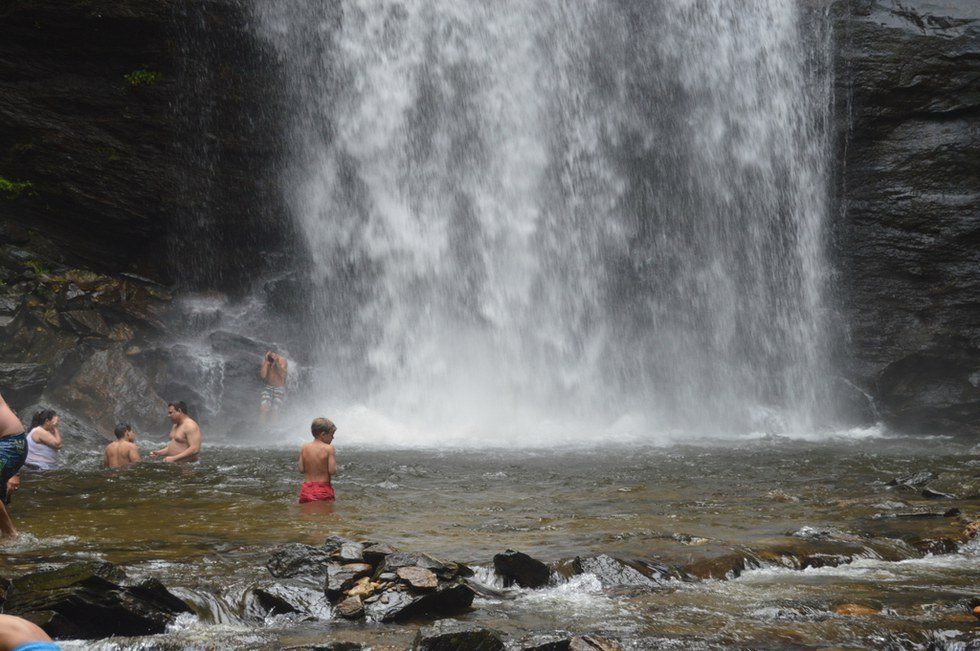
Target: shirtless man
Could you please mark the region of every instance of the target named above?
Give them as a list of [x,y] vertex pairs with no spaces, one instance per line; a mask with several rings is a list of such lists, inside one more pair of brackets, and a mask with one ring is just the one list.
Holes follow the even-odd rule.
[[288,363],[286,359],[272,351],[266,351],[259,373],[261,379],[265,381],[266,385],[261,394],[260,413],[260,420],[265,423],[270,413],[277,418],[285,398],[285,386],[288,369]]
[[331,478],[337,473],[334,447],[332,443],[336,428],[331,420],[324,418],[316,418],[311,425],[311,432],[315,440],[302,446],[298,462],[299,471],[305,475],[305,481],[300,489],[299,502],[303,503],[323,501],[334,501],[335,497],[331,482]]
[[19,488],[20,480],[18,473],[26,458],[27,452],[26,435],[22,423],[0,395],[0,539],[16,537],[17,533],[6,509],[6,505],[9,501],[9,496]]
[[117,440],[107,445],[104,454],[104,466],[108,468],[116,468],[125,467],[141,461],[139,449],[135,444],[135,436],[131,426],[125,423],[121,423],[116,426],[114,433]]
[[33,623],[19,617],[8,615],[0,615],[0,651],[59,651],[60,647],[52,642],[50,637],[39,627]]
[[164,456],[164,462],[192,462],[197,461],[201,446],[201,431],[199,425],[187,415],[187,405],[183,402],[168,403],[168,416],[173,424],[169,436],[170,442],[163,449],[150,452],[152,457]]

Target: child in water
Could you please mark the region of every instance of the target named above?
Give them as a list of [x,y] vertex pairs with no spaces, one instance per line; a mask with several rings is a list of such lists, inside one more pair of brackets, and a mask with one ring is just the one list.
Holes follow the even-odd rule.
[[305,481],[302,485],[299,495],[299,503],[304,503],[326,501],[335,501],[335,496],[331,483],[331,479],[336,473],[335,451],[332,442],[336,431],[336,427],[333,422],[325,418],[316,418],[311,425],[311,432],[315,440],[302,446],[298,462],[299,472],[304,473]]

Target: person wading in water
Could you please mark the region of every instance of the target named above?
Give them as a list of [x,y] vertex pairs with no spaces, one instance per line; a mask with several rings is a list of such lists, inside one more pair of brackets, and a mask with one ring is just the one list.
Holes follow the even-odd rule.
[[151,452],[152,457],[164,456],[164,462],[193,462],[198,460],[198,455],[201,449],[202,435],[199,425],[187,415],[187,405],[183,402],[168,403],[168,416],[173,424],[169,436],[170,440],[166,447]]
[[332,442],[337,428],[331,420],[324,418],[316,418],[311,425],[311,432],[315,440],[302,446],[298,462],[299,471],[305,475],[305,481],[301,487],[299,498],[301,504],[313,502],[331,502],[335,500],[331,479],[337,472],[334,447]]
[[30,430],[27,435],[27,457],[24,465],[26,469],[43,471],[60,469],[59,451],[62,447],[62,439],[59,429],[59,417],[53,410],[44,409],[35,413],[32,419]]
[[0,538],[16,537],[17,533],[6,509],[10,494],[19,489],[20,479],[17,475],[27,456],[27,448],[26,437],[22,423],[0,394]]
[[125,423],[121,423],[116,426],[114,433],[117,440],[107,445],[104,452],[104,466],[108,468],[116,468],[125,467],[141,461],[139,449],[135,444],[135,436],[131,426]]

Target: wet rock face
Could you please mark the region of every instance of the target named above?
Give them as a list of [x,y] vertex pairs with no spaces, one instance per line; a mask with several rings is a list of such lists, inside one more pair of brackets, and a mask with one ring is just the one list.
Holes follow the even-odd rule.
[[431,626],[420,627],[412,646],[412,651],[503,651],[505,647],[502,633],[493,629],[483,628],[473,624],[460,622],[453,620],[442,620]]
[[5,613],[20,616],[38,625],[54,638],[94,639],[112,636],[145,635],[163,633],[168,625],[179,614],[192,611],[187,605],[167,590],[165,586],[154,578],[135,585],[123,586],[119,582],[125,580],[125,575],[109,563],[76,563],[60,569],[36,573],[13,579],[4,604]]
[[550,571],[544,563],[524,553],[507,549],[504,553],[495,555],[493,559],[494,567],[497,573],[504,577],[505,586],[509,586],[515,583],[525,588],[539,588],[544,586],[548,583],[550,576]]
[[607,588],[616,587],[655,587],[661,585],[670,578],[669,575],[658,570],[637,564],[631,564],[604,554],[586,557],[576,557],[572,565],[574,574],[583,574],[587,573],[595,575],[603,586]]
[[329,550],[299,543],[288,543],[278,547],[267,562],[266,566],[271,575],[278,578],[285,578],[306,575],[323,575],[332,559]]
[[840,0],[835,3],[837,161],[836,180],[839,205],[833,224],[840,299],[852,346],[844,355],[850,360],[851,374],[870,389],[887,424],[910,433],[980,435],[980,326],[975,301],[980,292],[980,223],[977,210],[980,169],[975,162],[980,136],[975,123],[980,104],[980,5],[973,0]]
[[[0,174],[18,190],[0,193],[0,216],[48,234],[61,248],[66,261],[106,273],[134,272],[164,282],[188,276],[172,264],[169,246],[179,247],[185,260],[207,258],[211,280],[223,289],[248,282],[249,268],[263,268],[269,257],[247,253],[242,249],[261,243],[260,251],[279,240],[278,220],[267,218],[280,202],[276,190],[264,181],[276,147],[270,132],[248,117],[257,105],[275,112],[278,99],[274,65],[261,65],[266,56],[246,25],[247,16],[240,3],[224,0],[198,4],[176,0],[96,0],[76,3],[42,0],[4,2],[0,38]],[[247,69],[249,74],[227,74],[227,70]]]

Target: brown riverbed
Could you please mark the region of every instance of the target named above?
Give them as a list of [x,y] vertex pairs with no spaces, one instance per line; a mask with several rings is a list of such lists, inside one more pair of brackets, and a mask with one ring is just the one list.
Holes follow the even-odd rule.
[[[383,625],[311,621],[279,617],[257,622],[243,616],[240,600],[251,584],[271,580],[263,565],[274,545],[291,541],[316,543],[331,534],[378,540],[475,565],[483,582],[494,583],[488,567],[494,553],[513,547],[550,562],[593,552],[660,561],[719,579],[679,582],[658,591],[607,591],[586,574],[538,591],[515,590],[500,598],[478,599],[469,619],[492,625],[514,636],[550,631],[599,632],[634,648],[748,646],[859,647],[980,644],[977,623],[966,616],[969,599],[980,596],[980,545],[960,544],[965,523],[980,518],[980,457],[971,446],[945,440],[806,443],[769,439],[735,444],[661,448],[551,452],[342,450],[342,473],[336,483],[339,500],[331,513],[309,513],[294,503],[299,481],[292,450],[212,447],[194,468],[151,463],[123,472],[102,471],[96,451],[68,454],[70,469],[27,477],[13,511],[24,537],[0,551],[5,575],[80,559],[104,559],[125,566],[132,576],[156,575],[195,605],[198,616],[181,620],[170,633],[141,641],[150,648],[221,647],[277,648],[331,639],[355,640],[381,648],[405,648],[419,624]],[[886,486],[892,477],[927,469],[938,475],[928,485],[957,499],[927,500],[916,490]],[[874,616],[839,616],[833,610],[848,602],[878,610]],[[958,508],[960,516],[908,518],[895,516],[942,512]],[[136,641],[105,641],[98,648],[126,648]]]

